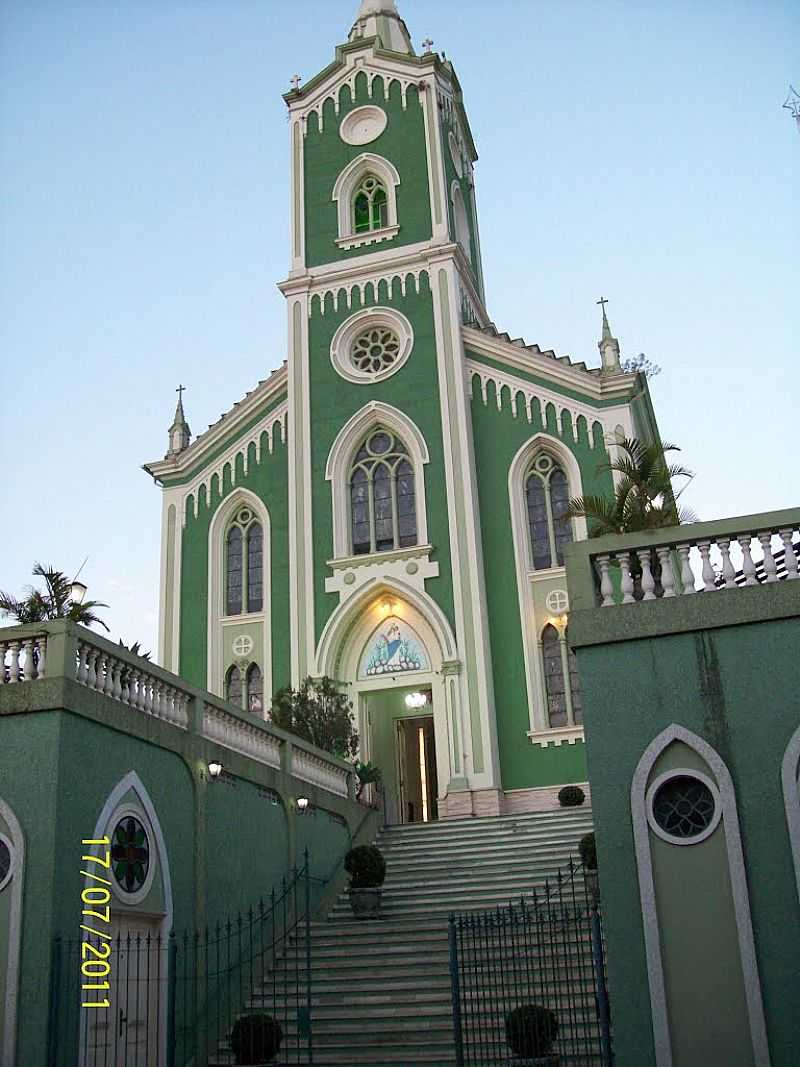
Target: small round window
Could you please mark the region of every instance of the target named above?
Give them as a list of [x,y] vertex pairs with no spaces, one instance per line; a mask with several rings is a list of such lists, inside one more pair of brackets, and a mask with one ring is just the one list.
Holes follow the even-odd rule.
[[663,775],[653,783],[649,791],[648,817],[655,832],[664,839],[678,844],[693,844],[703,840],[711,834],[718,824],[721,814],[718,792],[711,780],[694,772],[682,771]]
[[12,861],[13,857],[9,842],[4,837],[0,836],[0,889],[3,889],[11,879],[12,871]]
[[351,356],[352,363],[356,370],[369,375],[375,375],[387,370],[397,361],[400,353],[401,343],[394,331],[387,327],[377,326],[361,333],[354,341]]
[[111,844],[111,859],[114,876],[119,886],[125,893],[134,894],[143,888],[150,865],[150,848],[147,833],[143,824],[137,817],[128,815],[119,820],[113,832]]

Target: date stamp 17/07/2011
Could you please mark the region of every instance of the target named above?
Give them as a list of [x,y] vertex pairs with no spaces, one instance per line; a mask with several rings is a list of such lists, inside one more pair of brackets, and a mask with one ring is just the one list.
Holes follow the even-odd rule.
[[[105,837],[98,839],[81,839],[81,846],[105,846],[105,852],[98,855],[82,855],[81,859],[86,865],[95,864],[94,870],[80,870],[88,883],[81,892],[82,918],[93,921],[91,926],[85,921],[81,922],[80,929],[90,936],[81,942],[81,986],[82,996],[81,1007],[89,1009],[110,1007],[110,984],[112,944],[110,904],[111,898],[111,880],[101,874],[100,869],[110,874],[111,868],[110,838]],[[99,929],[104,923],[107,929]],[[107,994],[100,1000],[102,992]],[[89,996],[94,999],[82,999]]]

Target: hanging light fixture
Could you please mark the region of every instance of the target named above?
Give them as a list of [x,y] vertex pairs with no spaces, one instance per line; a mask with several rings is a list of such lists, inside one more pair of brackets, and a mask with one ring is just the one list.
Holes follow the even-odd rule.
[[299,814],[303,815],[307,812],[309,805],[309,798],[304,796],[296,797],[296,803],[298,810]]
[[218,761],[210,761],[208,764],[208,769],[210,777],[216,780],[221,776],[223,768],[222,763]]
[[414,709],[423,707],[429,703],[429,693],[425,692],[416,691],[407,694],[405,697],[405,703],[408,708],[414,708]]

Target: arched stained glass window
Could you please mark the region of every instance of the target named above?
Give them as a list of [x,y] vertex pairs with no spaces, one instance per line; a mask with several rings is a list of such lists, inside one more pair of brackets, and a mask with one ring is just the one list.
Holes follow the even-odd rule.
[[264,581],[264,541],[263,528],[250,507],[244,506],[238,510],[229,527],[226,537],[226,589],[225,602],[227,615],[238,615],[263,611]]
[[253,663],[248,669],[246,674],[247,696],[247,708],[252,714],[263,715],[263,677],[260,669],[257,664]]
[[357,555],[408,547],[417,543],[417,531],[414,472],[404,443],[391,432],[382,428],[371,431],[357,452],[351,469],[350,486],[352,552]]
[[355,233],[359,234],[383,228],[388,225],[388,209],[386,189],[379,179],[368,173],[361,181],[355,192],[353,202],[353,221]]
[[254,520],[247,529],[248,590],[247,605],[249,612],[260,612],[263,608],[263,531],[260,523]]
[[556,727],[582,724],[582,706],[576,659],[566,641],[566,629],[562,637],[554,625],[548,624],[543,630],[541,640],[544,678],[547,701],[547,714],[549,726]]
[[572,522],[566,514],[570,497],[568,481],[564,472],[545,452],[534,459],[526,481],[526,499],[533,569],[537,570],[564,565],[563,546],[573,541]]
[[233,665],[228,670],[225,681],[225,699],[230,702],[240,707],[242,703],[242,682],[241,673],[237,665]]

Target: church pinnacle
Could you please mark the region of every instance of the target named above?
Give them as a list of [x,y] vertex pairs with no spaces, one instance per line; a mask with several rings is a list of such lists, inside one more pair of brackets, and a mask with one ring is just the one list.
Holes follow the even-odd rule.
[[188,448],[191,437],[191,431],[184,412],[182,401],[182,392],[187,388],[180,384],[177,389],[178,399],[174,420],[169,430],[169,447],[167,453],[168,457],[175,456]]
[[397,9],[395,0],[361,0],[360,8],[348,38],[350,42],[363,38],[378,37],[383,48],[396,52],[413,55],[414,51],[407,28]]
[[620,348],[618,340],[612,336],[605,308],[608,299],[602,298],[596,302],[602,307],[602,325],[601,340],[597,343],[602,362],[602,371],[609,373],[619,372],[621,368],[620,363]]

